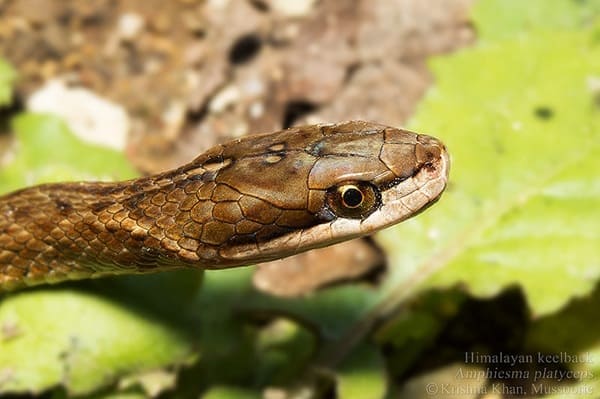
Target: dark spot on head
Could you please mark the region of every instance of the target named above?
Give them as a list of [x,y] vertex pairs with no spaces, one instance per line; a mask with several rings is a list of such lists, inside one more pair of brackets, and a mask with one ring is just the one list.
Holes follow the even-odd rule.
[[554,115],[554,112],[552,108],[545,106],[539,106],[534,109],[534,113],[537,118],[543,120],[547,120],[551,119]]
[[256,56],[260,50],[262,45],[262,42],[259,36],[255,34],[249,34],[241,37],[235,42],[229,53],[229,61],[233,64],[242,64],[248,62]]
[[279,162],[285,158],[286,154],[285,152],[270,152],[265,154],[263,158],[264,163],[268,165],[271,164],[275,164]]
[[322,141],[318,141],[306,147],[305,150],[307,153],[315,157],[318,157],[322,155],[322,152],[325,146],[324,142]]
[[286,143],[284,142],[279,142],[277,143],[272,145],[268,147],[268,150],[273,152],[277,152],[285,150],[286,146]]

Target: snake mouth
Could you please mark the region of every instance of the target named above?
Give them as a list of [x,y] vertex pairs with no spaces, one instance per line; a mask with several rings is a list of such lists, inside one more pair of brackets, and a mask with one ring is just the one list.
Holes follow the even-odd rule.
[[422,179],[421,174],[426,174],[425,179],[434,182],[426,191],[430,197],[429,201],[413,212],[413,214],[409,217],[413,217],[423,212],[436,203],[441,197],[447,185],[450,169],[450,161],[449,154],[446,150],[444,145],[440,142],[442,150],[440,157],[433,162],[428,162],[422,165],[413,178]]

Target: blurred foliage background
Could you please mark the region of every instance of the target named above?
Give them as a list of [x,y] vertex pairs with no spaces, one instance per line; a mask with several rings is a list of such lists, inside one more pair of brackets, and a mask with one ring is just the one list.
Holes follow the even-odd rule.
[[[285,279],[275,271],[259,280],[254,267],[210,272],[194,271],[103,279],[5,293],[0,298],[0,394],[94,397],[315,398],[447,398],[598,397],[600,390],[600,329],[598,325],[600,258],[600,0],[363,1],[179,1],[163,5],[133,2],[57,2],[50,6],[34,1],[0,1],[0,107],[0,193],[46,181],[123,179],[181,164],[212,144],[242,134],[276,129],[297,123],[365,118],[429,133],[445,141],[452,155],[451,184],[438,204],[417,217],[378,234],[366,244],[378,256],[360,262],[374,265],[350,273],[345,263],[323,253],[291,265],[300,272]],[[264,288],[289,283],[303,281],[284,295]],[[333,263],[342,263],[334,279],[318,280],[335,268]]]

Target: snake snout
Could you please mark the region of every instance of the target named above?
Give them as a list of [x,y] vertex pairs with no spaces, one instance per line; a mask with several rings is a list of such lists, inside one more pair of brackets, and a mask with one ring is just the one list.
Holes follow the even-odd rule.
[[437,139],[430,136],[424,135],[419,135],[417,139],[417,143],[415,146],[415,152],[416,160],[418,165],[426,165],[439,160],[442,154],[445,150],[443,143]]
[[442,142],[433,137],[422,134],[409,136],[405,133],[407,136],[398,138],[394,141],[385,143],[380,155],[380,159],[394,174],[397,178],[404,179],[414,176],[424,170],[430,175],[434,175],[439,168],[445,168],[448,162],[446,148]]
[[449,159],[445,145],[439,140],[433,137],[425,135],[418,135],[417,139],[417,143],[415,147],[415,153],[417,169],[426,169],[430,174],[434,174],[438,173],[446,177],[448,176],[449,168]]

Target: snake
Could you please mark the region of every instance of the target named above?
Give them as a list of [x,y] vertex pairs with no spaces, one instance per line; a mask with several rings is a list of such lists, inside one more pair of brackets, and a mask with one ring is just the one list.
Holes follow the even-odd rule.
[[121,274],[140,274],[182,268],[220,269],[261,263],[373,233],[418,214],[438,200],[447,185],[450,164],[448,152],[441,141],[431,136],[366,121],[347,121],[338,123],[298,126],[275,132],[247,136],[213,147],[183,166],[161,173],[121,182],[79,182],[49,183],[25,188],[0,197],[0,291],[6,291],[35,285]]

